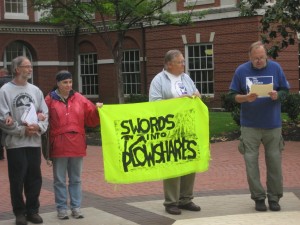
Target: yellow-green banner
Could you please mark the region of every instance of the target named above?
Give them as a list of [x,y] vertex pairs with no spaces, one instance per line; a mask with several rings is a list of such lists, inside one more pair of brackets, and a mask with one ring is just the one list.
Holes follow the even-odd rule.
[[195,172],[202,172],[207,170],[209,166],[210,155],[209,144],[209,125],[208,110],[205,104],[197,97],[191,98],[186,97],[152,102],[130,104],[108,105],[104,105],[99,111],[101,123],[101,133],[105,178],[107,182],[114,183],[129,183],[151,181],[165,179],[184,175]]

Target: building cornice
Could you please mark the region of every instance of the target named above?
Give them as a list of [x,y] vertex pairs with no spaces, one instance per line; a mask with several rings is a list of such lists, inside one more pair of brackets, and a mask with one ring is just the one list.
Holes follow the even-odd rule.
[[0,23],[0,33],[3,34],[49,34],[64,35],[65,31],[63,26],[57,26],[53,27],[53,26],[42,25],[28,24],[28,25],[24,23],[22,24],[13,24],[5,23],[7,24]]

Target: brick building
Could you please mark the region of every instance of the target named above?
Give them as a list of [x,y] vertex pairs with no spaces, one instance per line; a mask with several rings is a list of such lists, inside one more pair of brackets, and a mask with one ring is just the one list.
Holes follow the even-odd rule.
[[[123,63],[124,90],[126,94],[147,94],[151,80],[163,67],[163,56],[168,49],[179,49],[184,53],[186,61],[186,71],[194,81],[201,93],[210,97],[211,106],[220,107],[220,95],[227,92],[235,68],[240,64],[248,60],[247,49],[252,42],[259,40],[259,23],[260,17],[238,17],[239,13],[235,6],[237,0],[198,0],[196,10],[211,8],[210,14],[188,26],[181,27],[160,25],[155,27],[138,27],[128,32],[124,44],[125,49]],[[118,103],[117,86],[114,74],[115,67],[113,59],[109,50],[97,34],[89,33],[82,31],[79,36],[79,55],[74,59],[74,37],[61,26],[50,26],[39,23],[40,15],[30,7],[30,0],[5,0],[0,2],[0,67],[10,68],[10,63],[13,58],[19,55],[26,55],[33,61],[33,83],[41,88],[45,94],[55,85],[55,75],[59,70],[66,69],[74,73],[74,66],[78,66],[78,90],[90,99],[99,100],[105,103]],[[291,85],[291,92],[299,92],[299,76],[298,45],[294,45],[282,52],[277,60],[282,66]],[[185,11],[187,2],[196,0],[181,0],[176,3],[169,5],[169,9],[175,12]]]

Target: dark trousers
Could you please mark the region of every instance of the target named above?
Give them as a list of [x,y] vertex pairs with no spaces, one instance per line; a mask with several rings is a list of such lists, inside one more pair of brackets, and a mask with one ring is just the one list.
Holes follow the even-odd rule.
[[4,148],[1,143],[2,136],[2,132],[0,128],[0,160],[4,159]]
[[4,159],[4,148],[0,143],[0,160]]
[[[40,205],[39,201],[39,197],[42,185],[41,164],[41,149],[38,147],[24,147],[22,148],[7,149],[8,175],[9,175],[11,200],[13,211],[15,215],[24,214],[33,214],[38,213]],[[26,203],[23,197],[23,191],[24,189],[24,194],[26,201]]]

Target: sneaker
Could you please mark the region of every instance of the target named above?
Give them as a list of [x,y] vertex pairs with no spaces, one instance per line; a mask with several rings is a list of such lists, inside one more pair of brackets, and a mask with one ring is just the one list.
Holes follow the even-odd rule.
[[269,207],[270,210],[273,211],[280,211],[281,209],[281,208],[278,202],[274,201],[268,201]]
[[43,220],[41,216],[37,213],[33,214],[28,214],[27,216],[27,220],[35,224],[42,224],[43,222]]
[[66,220],[70,218],[69,217],[67,212],[68,211],[64,209],[62,210],[58,210],[57,217],[62,220]]
[[72,216],[77,219],[85,218],[84,217],[84,216],[80,209],[81,208],[73,208],[72,211]]
[[263,200],[255,200],[255,210],[258,211],[267,211],[267,207],[266,206],[264,198]]
[[16,215],[16,225],[27,225],[27,220],[24,214],[20,214]]

